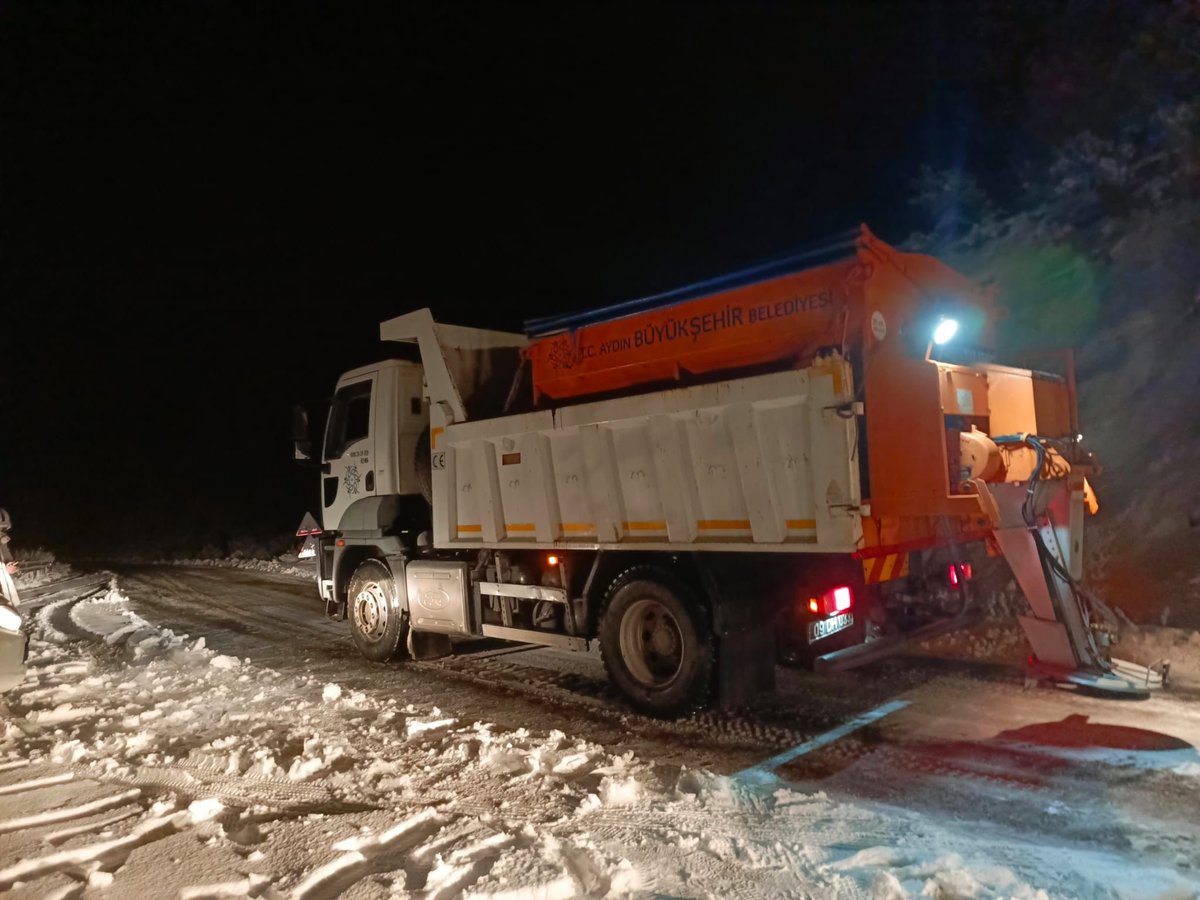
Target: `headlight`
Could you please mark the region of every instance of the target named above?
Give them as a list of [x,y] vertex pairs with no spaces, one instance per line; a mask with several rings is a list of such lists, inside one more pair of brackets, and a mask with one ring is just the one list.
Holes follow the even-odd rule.
[[957,333],[960,325],[956,319],[948,318],[942,318],[934,328],[932,338],[932,342],[937,345],[941,345],[951,340]]
[[20,615],[14,610],[9,607],[0,605],[0,629],[12,633],[19,632],[22,620]]

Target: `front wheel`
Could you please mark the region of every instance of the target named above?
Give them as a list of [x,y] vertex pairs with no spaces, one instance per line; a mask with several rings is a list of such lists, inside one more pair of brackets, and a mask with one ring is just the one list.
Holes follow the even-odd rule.
[[604,664],[610,679],[635,708],[651,715],[669,717],[686,714],[704,705],[709,699],[715,666],[715,653],[712,636],[703,612],[688,589],[665,573],[651,568],[633,569],[617,580],[609,592],[600,622],[599,638]]
[[391,571],[385,564],[377,560],[366,560],[357,567],[349,582],[347,594],[353,641],[362,655],[374,661],[385,662],[402,656],[408,626],[400,607],[400,600]]

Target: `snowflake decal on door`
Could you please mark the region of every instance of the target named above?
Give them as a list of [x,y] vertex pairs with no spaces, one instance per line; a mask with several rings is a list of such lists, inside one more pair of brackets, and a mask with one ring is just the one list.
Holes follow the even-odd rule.
[[360,476],[357,465],[347,466],[344,477],[344,482],[346,493],[352,495],[359,493]]

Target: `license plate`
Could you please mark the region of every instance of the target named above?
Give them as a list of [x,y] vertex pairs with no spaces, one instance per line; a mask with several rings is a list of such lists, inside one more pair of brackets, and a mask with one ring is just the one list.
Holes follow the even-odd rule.
[[811,643],[841,631],[851,626],[854,622],[854,617],[852,613],[845,613],[826,619],[810,623],[808,640]]

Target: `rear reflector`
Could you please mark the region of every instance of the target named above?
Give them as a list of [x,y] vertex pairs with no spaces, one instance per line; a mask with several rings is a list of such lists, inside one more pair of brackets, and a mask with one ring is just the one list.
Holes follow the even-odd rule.
[[970,563],[963,563],[958,565],[951,563],[948,568],[948,574],[949,582],[952,587],[957,587],[960,581],[959,570],[961,567],[963,579],[967,581],[972,580],[972,567]]

